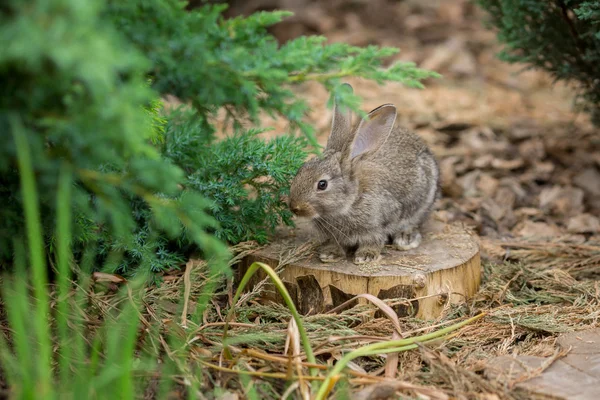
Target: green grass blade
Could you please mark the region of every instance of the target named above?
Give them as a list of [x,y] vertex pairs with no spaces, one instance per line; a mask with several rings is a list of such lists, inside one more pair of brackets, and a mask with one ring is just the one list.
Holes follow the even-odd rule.
[[175,373],[176,369],[176,365],[173,361],[166,357],[165,358],[165,363],[157,365],[157,378],[159,381],[159,386],[157,392],[157,399],[165,399],[169,398],[169,394],[173,387],[174,383],[172,377]]
[[197,393],[201,393],[200,385],[198,380],[196,379],[192,379],[191,378],[190,383],[187,387],[188,388],[187,393],[187,398],[190,400],[196,399],[199,397]]
[[72,332],[69,327],[69,317],[71,312],[70,301],[70,284],[71,272],[69,266],[71,255],[70,251],[71,239],[71,215],[70,211],[72,176],[70,172],[63,166],[59,179],[57,201],[57,230],[56,234],[57,242],[57,275],[58,296],[56,304],[56,313],[55,317],[59,342],[59,371],[60,387],[65,388],[71,386],[70,372],[72,348],[72,334],[80,335],[84,333],[80,331]]
[[18,369],[12,371],[15,379],[10,382],[11,388],[14,392],[15,397],[28,397],[33,396],[33,389],[37,376],[36,368],[34,363],[31,330],[28,324],[27,316],[31,314],[30,298],[27,287],[26,274],[26,261],[24,245],[17,241],[14,242],[15,256],[15,277],[8,277],[3,281],[2,296],[6,306],[7,317],[9,325],[12,331],[13,346],[15,350]]
[[[222,340],[226,356],[232,357],[228,349],[226,339],[227,339],[228,325],[232,318],[235,310],[234,307],[242,293],[246,285],[259,268],[263,270],[268,275],[283,298],[297,325],[303,346],[307,359],[310,363],[316,364],[316,360],[314,356],[312,348],[301,318],[284,284],[274,270],[269,266],[263,263],[255,262],[248,268],[239,285],[232,302],[232,306],[228,312]],[[318,371],[311,367],[311,374],[315,375]]]
[[0,333],[0,367],[2,368],[2,372],[6,375],[6,381],[12,386],[20,380],[19,375],[19,371],[21,364],[16,356],[13,354],[7,341],[4,333]]
[[36,391],[38,398],[50,399],[53,385],[51,359],[52,351],[51,336],[48,318],[49,307],[48,280],[39,210],[38,197],[28,141],[24,128],[13,118],[12,123],[12,130],[18,158],[18,164],[26,225],[35,300],[34,324],[38,345],[36,359],[38,374],[36,381]]
[[[86,338],[92,335],[87,333],[87,329],[83,318],[77,317],[72,323],[74,326],[74,332],[72,358],[73,364],[78,366],[78,372],[74,378],[73,398],[76,399],[90,398],[92,394],[90,382],[95,375],[95,367],[99,361],[99,352],[102,344],[98,332],[94,337],[90,337],[90,352],[88,355],[88,342]],[[87,298],[92,282],[91,276],[97,252],[98,242],[93,242],[86,246],[81,257],[80,272],[76,278],[78,284],[73,303],[74,309],[74,316],[80,312],[79,307],[84,308],[80,311],[84,313],[87,302]],[[96,363],[94,363],[94,357],[96,357]]]
[[81,379],[78,385],[78,391],[76,394],[75,398],[81,398],[94,397],[97,393],[96,387],[99,386],[100,377],[98,377],[98,370],[101,357],[102,347],[102,330],[100,330],[93,339],[90,348],[89,364],[84,359],[84,366],[81,370]]
[[416,347],[409,347],[418,343],[423,343],[443,337],[481,318],[487,314],[483,313],[476,316],[436,331],[424,335],[408,338],[375,343],[361,347],[350,352],[343,356],[328,373],[316,396],[316,400],[324,400],[334,386],[338,376],[346,367],[348,363],[358,357],[383,353],[388,353],[398,351],[405,351]]
[[[72,321],[73,329],[73,346],[71,358],[73,365],[77,366],[78,372],[73,378],[74,382],[72,391],[73,399],[88,398],[90,395],[89,390],[90,384],[93,374],[91,364],[88,360],[86,336],[86,329],[83,318],[78,316]],[[79,284],[73,304],[74,308],[85,305],[85,301],[91,281],[90,276],[84,274],[79,277]],[[86,254],[95,254],[95,250],[93,246],[84,252],[83,260],[86,261]],[[78,309],[74,309],[73,315],[77,315]],[[99,347],[100,342],[96,343]]]
[[105,330],[106,350],[104,362],[95,382],[95,389],[100,392],[110,391],[119,398],[133,398],[135,389],[133,373],[134,360],[138,329],[140,321],[139,307],[140,301],[135,293],[139,293],[148,278],[143,274],[137,277],[135,281],[131,281],[122,288],[120,295],[131,298],[125,303],[116,320],[107,321]]
[[134,381],[133,372],[135,353],[135,349],[137,342],[137,337],[139,322],[139,318],[138,311],[134,303],[130,307],[131,313],[124,313],[124,316],[128,319],[119,318],[120,323],[124,325],[123,339],[121,343],[121,350],[119,362],[123,367],[123,373],[120,379],[121,395],[125,398],[134,398]]
[[260,400],[260,398],[255,387],[252,385],[252,381],[250,376],[244,375],[240,375],[240,380],[242,388],[244,388],[244,394],[248,400]]

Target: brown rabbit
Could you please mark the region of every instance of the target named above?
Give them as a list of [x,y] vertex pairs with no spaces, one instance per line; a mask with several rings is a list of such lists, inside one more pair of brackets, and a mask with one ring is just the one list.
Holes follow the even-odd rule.
[[400,251],[415,248],[421,243],[420,227],[431,211],[439,191],[439,168],[434,156],[420,137],[414,133],[394,125],[396,118],[396,107],[390,104],[385,104],[372,111],[354,127],[351,123],[351,112],[343,113],[335,105],[331,133],[326,147],[321,157],[316,157],[306,162],[299,170],[291,185],[290,194],[290,209],[298,216],[309,217],[325,239],[321,245],[319,257],[324,262],[336,262],[355,248],[354,262],[358,264],[379,260],[385,245],[390,239]]

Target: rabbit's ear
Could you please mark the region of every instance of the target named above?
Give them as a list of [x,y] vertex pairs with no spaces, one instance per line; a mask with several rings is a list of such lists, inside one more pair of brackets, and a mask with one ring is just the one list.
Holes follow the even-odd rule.
[[[352,111],[348,108],[342,109],[336,101],[334,104],[333,114],[330,137],[329,136],[326,148],[328,150],[341,151],[348,143],[352,128]],[[351,93],[353,92],[352,86],[346,83],[342,85],[342,86]]]
[[395,105],[389,104],[385,104],[370,112],[366,118],[361,121],[356,131],[355,137],[350,150],[350,160],[360,156],[367,156],[377,151],[385,142],[390,134],[395,122],[397,113]]

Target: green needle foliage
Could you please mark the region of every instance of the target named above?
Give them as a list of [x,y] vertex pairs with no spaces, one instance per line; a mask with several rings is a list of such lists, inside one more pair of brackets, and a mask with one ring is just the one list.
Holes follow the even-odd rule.
[[254,240],[262,244],[280,223],[291,224],[292,215],[283,198],[288,194],[289,182],[308,154],[303,150],[307,144],[305,139],[290,135],[280,136],[268,141],[259,138],[260,130],[250,130],[241,134],[236,134],[219,141],[212,138],[202,139],[202,127],[195,119],[188,116],[183,123],[177,123],[174,117],[168,125],[164,149],[164,154],[187,173],[186,188],[200,193],[206,198],[211,200],[210,211],[220,224],[220,229],[214,231],[217,237],[230,243]]
[[[90,1],[63,0],[4,1],[0,7],[0,88],[0,231],[0,264],[11,268],[14,251],[13,239],[25,237],[24,196],[20,186],[14,132],[21,130],[30,148],[35,180],[39,188],[42,232],[49,259],[56,257],[56,196],[60,168],[72,170],[72,194],[69,206],[73,216],[72,239],[76,262],[88,248],[96,248],[95,263],[110,271],[133,275],[141,264],[154,273],[181,266],[191,251],[198,251],[205,257],[226,257],[226,244],[249,240],[264,242],[277,224],[292,222],[284,201],[290,179],[315,143],[312,127],[304,121],[309,106],[291,88],[305,81],[320,81],[343,105],[357,110],[361,99],[339,88],[344,77],[358,76],[382,83],[393,80],[418,88],[422,79],[436,75],[404,62],[383,68],[384,60],[398,49],[373,47],[362,48],[341,44],[326,45],[323,37],[302,37],[280,46],[266,29],[289,14],[285,12],[262,13],[226,20],[222,15],[224,5],[207,5],[189,12],[185,2],[174,0]],[[289,134],[269,141],[260,138],[258,123],[261,112],[289,121]],[[175,96],[186,105],[174,112],[167,111],[160,98],[166,94]],[[219,110],[227,114],[226,132],[216,132],[214,122]]]
[[556,79],[575,83],[581,94],[579,98],[581,109],[591,112],[596,124],[600,124],[600,49],[600,2],[588,0],[564,0],[556,1],[534,0],[525,1],[517,0],[478,0],[479,5],[489,12],[489,22],[498,29],[498,38],[505,46],[500,55],[500,59],[513,63],[525,63],[531,67],[544,69],[552,74]]

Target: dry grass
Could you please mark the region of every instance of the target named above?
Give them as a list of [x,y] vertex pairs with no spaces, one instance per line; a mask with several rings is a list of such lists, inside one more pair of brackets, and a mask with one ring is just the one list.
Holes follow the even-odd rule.
[[[598,247],[593,241],[585,244],[554,243],[550,246],[533,243],[502,243],[503,248],[510,249],[510,261],[485,263],[482,287],[476,296],[467,303],[451,306],[437,321],[424,321],[408,318],[399,320],[403,336],[414,336],[426,333],[484,311],[487,317],[460,330],[457,335],[448,340],[397,355],[393,384],[385,367],[390,355],[363,357],[350,364],[347,388],[363,396],[380,395],[386,391],[402,393],[406,396],[426,396],[433,399],[461,398],[468,399],[522,399],[530,397],[507,384],[484,379],[483,371],[489,359],[503,355],[529,355],[549,357],[557,352],[555,340],[560,333],[598,326],[600,315],[600,293],[598,282],[587,278],[598,266]],[[204,393],[223,389],[246,398],[249,389],[262,398],[279,398],[284,394],[297,398],[306,398],[310,382],[323,379],[324,371],[344,354],[365,344],[392,339],[396,331],[390,318],[373,318],[377,308],[372,305],[360,305],[342,312],[307,316],[304,323],[322,373],[315,377],[308,375],[309,366],[301,347],[288,309],[281,305],[261,302],[261,285],[235,304],[236,318],[228,333],[233,359],[225,360],[222,355],[222,336],[226,313],[232,298],[230,282],[219,280],[219,290],[210,300],[207,307],[198,314],[196,308],[198,298],[209,277],[205,263],[195,262],[189,264],[186,272],[166,278],[163,285],[146,291],[141,312],[144,329],[140,333],[140,350],[148,345],[160,350],[162,357],[183,357],[187,366],[173,377],[183,387],[192,377],[184,374],[201,367],[203,375],[195,375]],[[97,286],[89,295],[87,307],[79,311],[92,330],[120,306],[113,291]],[[290,249],[282,255],[280,268],[309,251],[309,247],[301,249]],[[256,249],[257,245],[246,243],[235,248],[240,258]],[[172,348],[168,339],[169,332],[183,339],[180,348]],[[181,310],[187,304],[188,312],[182,320]],[[392,299],[384,301],[389,304],[407,299]]]

